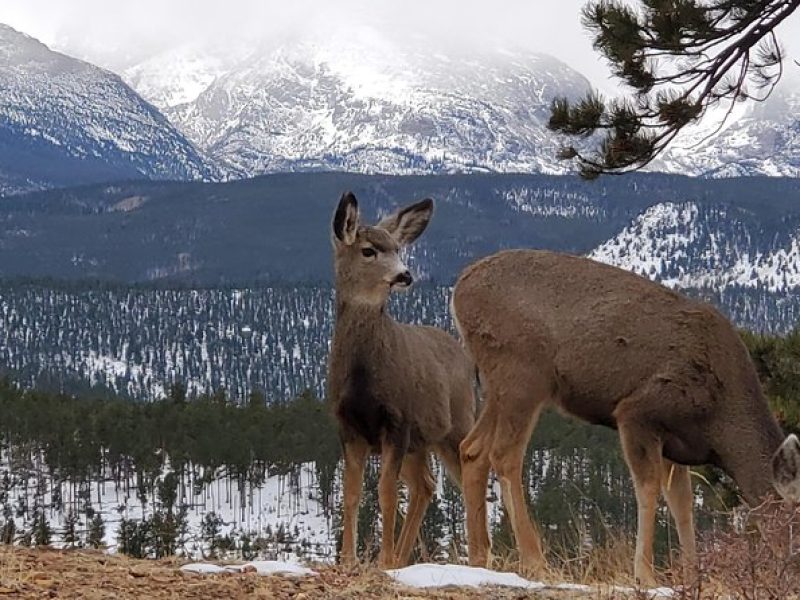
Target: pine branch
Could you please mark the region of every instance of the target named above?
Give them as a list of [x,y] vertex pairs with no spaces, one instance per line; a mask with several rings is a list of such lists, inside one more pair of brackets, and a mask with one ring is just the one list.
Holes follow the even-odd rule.
[[[582,9],[583,25],[594,34],[594,48],[606,57],[613,74],[632,89],[632,101],[606,101],[594,92],[575,103],[561,97],[553,102],[549,128],[569,136],[589,137],[601,131],[606,133],[589,156],[568,145],[558,154],[561,159],[577,160],[583,176],[592,178],[604,173],[622,173],[643,168],[668,147],[680,131],[703,117],[709,107],[726,100],[732,103],[743,100],[765,101],[782,77],[784,54],[774,33],[775,28],[800,7],[800,0],[640,0],[636,8],[615,0],[595,0]],[[748,81],[762,94],[751,94],[747,88]]]

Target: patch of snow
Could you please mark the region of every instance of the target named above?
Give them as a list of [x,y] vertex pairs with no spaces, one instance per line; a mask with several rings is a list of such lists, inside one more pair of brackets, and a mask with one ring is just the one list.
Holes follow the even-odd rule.
[[667,259],[672,261],[688,259],[688,250],[697,238],[695,223],[698,213],[698,207],[694,203],[678,204],[667,202],[651,206],[618,234],[599,246],[588,255],[592,259],[659,280],[666,285],[672,286],[688,284],[683,277],[668,276],[662,263]]
[[503,573],[483,568],[449,564],[445,565],[422,563],[403,568],[385,571],[388,575],[403,585],[420,588],[459,586],[477,587],[484,586],[501,586],[527,589],[540,590],[546,587],[543,583],[530,581],[514,573]]
[[267,575],[280,574],[294,576],[316,576],[318,573],[310,569],[289,562],[262,560],[256,560],[244,564],[238,569],[241,571],[251,567],[256,569],[256,572],[261,575]]
[[180,567],[180,570],[183,571],[204,574],[215,574],[227,572],[226,569],[220,566],[209,563],[190,563]]
[[[547,590],[566,590],[587,593],[591,593],[600,589],[589,585],[567,583],[549,584],[528,580],[514,573],[499,572],[483,568],[449,564],[438,564],[422,563],[399,569],[387,570],[387,574],[398,582],[408,587],[423,588],[450,587],[481,587],[486,586],[509,587],[540,591]],[[666,587],[659,587],[643,591],[650,598],[674,596],[674,590]],[[614,591],[629,594],[637,591],[630,587],[612,586]]]
[[590,219],[598,219],[606,217],[606,211],[585,194],[574,192],[564,192],[560,190],[551,188],[530,188],[524,187],[513,187],[504,190],[496,189],[495,193],[501,196],[512,209],[524,214],[546,217],[561,217],[569,219],[581,218]]
[[281,561],[276,561],[260,560],[242,564],[221,566],[210,563],[191,563],[184,565],[180,568],[183,571],[205,574],[213,574],[237,572],[244,572],[252,568],[260,575],[277,575],[275,574],[290,576],[314,576],[318,574],[315,571],[295,564]]

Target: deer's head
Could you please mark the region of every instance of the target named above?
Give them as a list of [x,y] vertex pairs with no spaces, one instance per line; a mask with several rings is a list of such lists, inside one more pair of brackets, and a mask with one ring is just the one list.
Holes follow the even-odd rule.
[[374,226],[360,224],[358,204],[354,195],[349,191],[341,197],[333,219],[333,242],[337,293],[348,302],[380,306],[385,303],[392,289],[409,287],[414,279],[400,256],[402,248],[414,242],[427,227],[433,212],[433,201],[429,199],[408,206],[384,218]]
[[796,435],[790,434],[776,452],[772,459],[773,481],[775,487],[781,497],[788,501],[800,502],[800,441]]

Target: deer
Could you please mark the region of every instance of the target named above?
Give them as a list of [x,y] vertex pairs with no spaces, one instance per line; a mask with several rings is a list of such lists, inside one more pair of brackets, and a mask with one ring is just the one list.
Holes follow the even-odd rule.
[[583,257],[541,250],[506,250],[467,266],[455,284],[450,304],[457,329],[477,369],[484,407],[475,425],[460,446],[470,565],[487,567],[491,545],[487,529],[485,492],[490,468],[497,475],[519,553],[521,571],[538,573],[547,568],[539,535],[529,515],[522,484],[523,456],[541,410],[548,405],[586,422],[616,428],[633,482],[637,506],[637,529],[633,575],[639,585],[655,585],[652,549],[657,505],[661,491],[676,524],[686,579],[694,576],[696,558],[690,466],[713,464],[732,476],[747,503],[758,504],[774,489],[787,501],[800,500],[800,443],[794,434],[786,438],[767,404],[747,349],[729,321],[712,306],[694,300],[636,274]]
[[[332,222],[335,276],[335,321],[329,361],[328,395],[333,407],[343,451],[343,535],[339,561],[348,565],[356,561],[357,518],[366,462],[371,455],[380,454],[378,493],[382,525],[382,540],[378,561],[381,569],[407,565],[434,488],[429,456],[433,452],[438,456],[452,479],[460,486],[461,474],[459,447],[475,420],[474,367],[457,338],[439,328],[398,323],[386,312],[390,292],[410,287],[414,279],[401,258],[401,251],[421,235],[431,219],[434,201],[426,199],[401,209],[372,226],[361,225],[357,200],[351,191],[341,196]],[[409,496],[407,512],[395,547],[395,523],[399,478],[408,486]]]

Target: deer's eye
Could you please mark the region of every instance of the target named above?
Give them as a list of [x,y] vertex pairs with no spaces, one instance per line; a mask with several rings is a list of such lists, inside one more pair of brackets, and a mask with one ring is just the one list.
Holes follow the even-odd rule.
[[364,257],[369,258],[373,257],[377,255],[377,253],[375,249],[370,247],[364,247],[366,248],[362,248],[361,252]]

